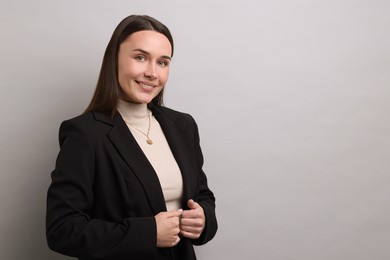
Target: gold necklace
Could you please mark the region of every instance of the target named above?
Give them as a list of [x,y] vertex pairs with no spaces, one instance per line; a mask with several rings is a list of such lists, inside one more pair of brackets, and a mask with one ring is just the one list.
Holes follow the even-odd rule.
[[146,141],[147,144],[152,145],[153,143],[154,142],[150,139],[149,135],[151,126],[151,120],[150,113],[148,113],[148,121],[149,121],[147,133],[145,133],[130,123],[128,121],[124,120],[127,124],[137,131],[142,134],[147,138]]

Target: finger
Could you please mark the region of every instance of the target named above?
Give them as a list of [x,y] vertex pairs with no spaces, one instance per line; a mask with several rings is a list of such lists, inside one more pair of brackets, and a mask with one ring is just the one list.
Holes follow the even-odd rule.
[[171,247],[176,246],[180,241],[180,237],[178,236],[176,236],[172,238],[162,242],[157,246],[161,247]]
[[181,231],[180,234],[184,237],[191,239],[198,239],[200,237],[200,233],[194,233],[185,231]]
[[169,218],[174,217],[178,217],[182,215],[183,211],[182,209],[177,209],[179,210],[173,210],[165,212],[164,213],[165,217]]
[[188,200],[187,204],[190,209],[195,209],[201,206],[192,199],[191,199],[189,200]]
[[180,231],[195,232],[200,232],[203,228],[205,226],[199,223],[191,223],[190,225],[184,224],[185,225],[181,224],[180,227]]
[[198,228],[199,229],[190,229],[184,230],[184,229],[180,231],[180,234],[186,233],[187,237],[189,233],[190,234],[200,235],[202,233],[202,229]]
[[173,246],[177,245],[180,241],[180,237],[178,235],[177,238],[174,243]]
[[183,210],[181,209],[176,209],[178,210],[163,211],[158,213],[157,215],[173,216],[177,215],[178,214],[182,214]]
[[204,221],[201,219],[181,219],[180,224],[181,227],[203,227],[204,225]]
[[204,213],[203,212],[201,209],[197,208],[198,209],[184,210],[181,216],[183,218],[188,218],[192,219],[197,218],[202,218],[204,217]]

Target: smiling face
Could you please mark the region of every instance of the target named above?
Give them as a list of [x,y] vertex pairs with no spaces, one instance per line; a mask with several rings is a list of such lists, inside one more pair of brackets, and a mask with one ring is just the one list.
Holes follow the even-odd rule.
[[149,103],[160,93],[168,79],[169,73],[169,64],[171,60],[171,45],[167,37],[159,32],[145,30],[136,32],[130,35],[126,40],[122,42],[119,48],[118,59],[118,79],[120,87],[120,98],[126,101],[136,103]]

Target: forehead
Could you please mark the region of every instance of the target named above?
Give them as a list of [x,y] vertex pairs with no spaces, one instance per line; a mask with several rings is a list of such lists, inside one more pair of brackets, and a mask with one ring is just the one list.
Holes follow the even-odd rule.
[[137,49],[141,49],[148,52],[152,54],[156,54],[162,56],[171,56],[172,48],[171,43],[165,35],[155,31],[144,30],[140,31],[134,33],[130,35],[122,42],[120,46],[120,50],[124,49],[127,51],[131,51]]

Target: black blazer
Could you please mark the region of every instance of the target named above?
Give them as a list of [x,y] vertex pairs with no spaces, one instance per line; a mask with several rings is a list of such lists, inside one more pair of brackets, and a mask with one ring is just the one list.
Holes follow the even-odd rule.
[[182,174],[184,189],[182,208],[187,209],[186,202],[191,198],[198,202],[204,210],[206,218],[206,227],[200,238],[196,240],[182,238],[178,245],[172,248],[157,248],[155,215],[166,210],[164,198],[157,175],[118,112],[112,120],[109,114],[95,112],[87,113],[62,123],[59,132],[60,151],[56,162],[56,166],[51,176],[52,182],[48,190],[47,201],[46,231],[48,244],[51,249],[60,253],[81,259],[120,260],[150,260],[161,259],[192,260],[196,259],[192,244],[201,245],[212,239],[217,231],[217,223],[215,213],[215,199],[207,184],[207,179],[202,169],[203,158],[199,143],[199,136],[196,123],[190,115],[182,113],[163,107],[151,106],[153,114],[161,126]]

